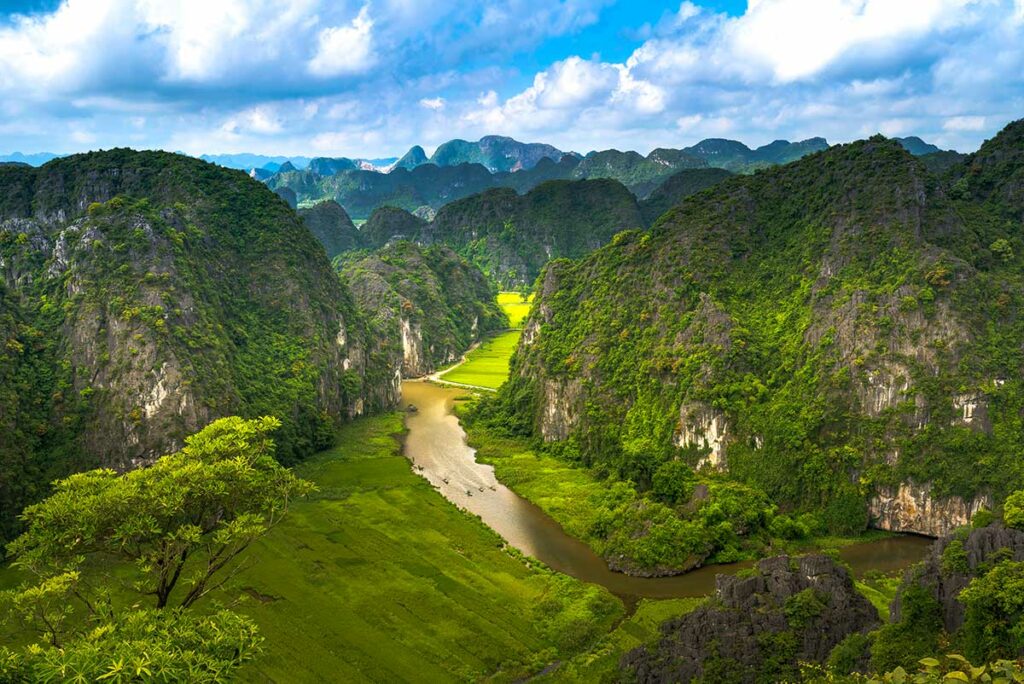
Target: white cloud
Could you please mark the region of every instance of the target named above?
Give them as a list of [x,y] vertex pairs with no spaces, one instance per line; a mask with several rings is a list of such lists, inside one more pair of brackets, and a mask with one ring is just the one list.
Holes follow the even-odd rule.
[[1024,0],[752,0],[743,16],[731,17],[684,1],[645,27],[620,27],[635,49],[625,58],[570,56],[522,74],[517,57],[556,35],[573,35],[594,25],[609,0],[337,0],[64,0],[53,12],[0,21],[0,129],[8,146],[69,152],[83,144],[109,146],[141,139],[147,145],[194,151],[254,150],[376,156],[401,153],[415,142],[429,146],[450,138],[500,133],[550,142],[566,149],[679,147],[706,136],[729,135],[753,145],[784,137],[791,139],[823,135],[835,142],[878,132],[914,134],[944,145],[968,150],[1024,110]]
[[284,131],[284,125],[279,116],[268,106],[257,106],[239,113],[226,121],[222,126],[222,130],[228,133],[253,133],[263,135],[271,135]]
[[328,77],[361,72],[369,68],[374,63],[374,55],[372,51],[372,36],[373,22],[369,15],[369,4],[363,6],[357,16],[347,25],[322,29],[319,35],[319,46],[317,52],[308,64],[309,71],[317,76]]
[[445,100],[441,97],[435,97],[433,98],[422,98],[419,102],[420,106],[431,111],[439,111],[445,108]]
[[986,117],[982,116],[956,116],[948,119],[943,123],[943,129],[947,131],[981,131],[985,129],[986,125]]

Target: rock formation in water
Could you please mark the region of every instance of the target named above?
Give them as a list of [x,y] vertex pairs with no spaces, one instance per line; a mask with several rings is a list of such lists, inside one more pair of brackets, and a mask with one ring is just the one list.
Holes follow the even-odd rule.
[[708,603],[685,615],[667,621],[661,625],[662,636],[656,644],[636,649],[622,658],[624,680],[640,683],[715,682],[797,681],[798,662],[823,662],[837,644],[851,634],[868,632],[879,625],[878,611],[856,589],[847,570],[826,556],[809,556],[794,558],[781,556],[760,561],[752,576],[717,575],[715,595]]

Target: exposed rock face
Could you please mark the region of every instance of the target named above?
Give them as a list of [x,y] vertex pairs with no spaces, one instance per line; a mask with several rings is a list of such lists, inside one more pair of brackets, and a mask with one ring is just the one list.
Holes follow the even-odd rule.
[[572,379],[551,379],[545,381],[544,390],[544,411],[540,420],[540,431],[544,441],[554,441],[566,439],[577,422],[576,408],[581,391],[579,380]]
[[[965,613],[964,606],[957,599],[958,595],[973,579],[979,566],[989,561],[998,552],[1002,559],[1024,561],[1024,531],[1005,527],[999,524],[993,524],[982,528],[972,530],[963,539],[955,535],[946,536],[936,541],[919,570],[909,570],[903,585],[912,582],[927,587],[942,607],[944,629],[951,634],[955,632],[963,625]],[[967,572],[953,571],[943,566],[943,553],[952,542],[962,544],[967,557]],[[892,621],[898,622],[901,618],[900,593],[890,608]]]
[[896,490],[880,487],[870,501],[871,525],[886,530],[908,532],[936,537],[948,534],[958,527],[969,524],[974,514],[980,509],[993,507],[989,494],[981,494],[968,501],[958,497],[932,498],[930,484],[919,485],[912,483],[901,483]]
[[[939,535],[968,520],[979,507],[1023,485],[1013,444],[1024,441],[1017,409],[1024,394],[1015,298],[1024,297],[1019,258],[1005,248],[1013,236],[979,235],[965,216],[1008,230],[1024,217],[1024,121],[1014,123],[963,164],[960,180],[937,178],[897,143],[880,138],[839,146],[764,173],[726,178],[708,190],[688,196],[646,233],[626,231],[582,260],[550,263],[512,368],[511,380],[498,395],[512,412],[530,411],[535,437],[574,440],[588,449],[588,460],[617,467],[642,438],[658,463],[682,456],[680,448],[704,449],[711,464],[762,490],[779,505],[821,510],[837,532],[845,521],[867,522],[869,512],[883,528]],[[642,483],[650,462],[622,474]],[[978,454],[985,454],[985,468],[975,467]]]
[[720,470],[726,469],[726,451],[725,442],[727,434],[727,425],[725,416],[722,412],[698,403],[684,403],[680,409],[680,426],[677,444],[681,447],[694,447],[708,451],[698,465]]
[[[823,661],[837,644],[853,632],[868,632],[879,624],[877,611],[855,588],[847,570],[825,556],[807,556],[797,559],[782,556],[759,561],[756,577],[717,576],[714,600],[688,614],[661,624],[662,638],[655,646],[636,649],[625,656],[621,664],[625,676],[635,682],[690,682],[696,678],[708,677],[709,683],[724,667],[744,682],[766,681],[771,677],[783,678],[798,661]],[[766,663],[771,661],[776,668],[782,660],[782,670],[765,671]]]
[[507,327],[508,321],[494,301],[494,293],[481,272],[445,246],[423,248],[407,241],[398,241],[371,255],[346,262],[342,266],[342,278],[349,284],[359,308],[367,315],[375,337],[376,350],[385,358],[396,377],[420,377],[456,360],[471,344],[490,332]]
[[[367,335],[346,288],[338,281],[322,251],[298,217],[265,187],[244,174],[178,155],[114,150],[59,159],[38,169],[5,168],[0,180],[0,278],[20,325],[4,339],[36,338],[29,348],[18,342],[20,364],[32,353],[49,372],[35,375],[37,385],[47,385],[47,400],[11,409],[33,417],[33,439],[1,430],[0,440],[29,459],[42,459],[37,470],[50,479],[78,467],[97,464],[120,469],[141,465],[180,447],[183,438],[219,416],[276,414],[285,424],[276,436],[280,459],[290,463],[317,448],[332,424],[361,413],[395,405],[399,397],[389,372],[369,353]],[[66,467],[48,469],[56,454],[67,455]]]

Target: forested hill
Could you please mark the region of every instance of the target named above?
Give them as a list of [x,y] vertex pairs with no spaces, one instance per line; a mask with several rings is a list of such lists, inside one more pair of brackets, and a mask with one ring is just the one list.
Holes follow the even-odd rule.
[[549,265],[501,401],[507,425],[563,445],[562,452],[623,476],[645,489],[664,464],[679,456],[692,466],[717,469],[764,492],[784,510],[814,511],[831,530],[853,531],[869,524],[936,535],[966,522],[974,511],[1024,484],[1018,445],[1024,440],[1019,414],[1024,403],[1022,224],[1024,211],[1024,122],[1016,122],[940,178],[894,141],[879,137],[833,148],[782,167],[727,180],[682,202],[647,233],[630,232],[578,262],[557,260]]
[[548,259],[562,257],[577,258],[603,245],[615,234],[623,230],[643,227],[643,221],[635,198],[623,185],[611,180],[550,181],[521,196],[508,189],[496,189],[447,205],[438,212],[433,222],[422,227],[420,238],[422,242],[447,244],[474,263],[503,289],[517,289],[531,285]]
[[61,158],[38,168],[0,166],[0,489],[4,525],[55,476],[91,464],[128,468],[180,447],[182,438],[220,415],[277,415],[285,424],[276,435],[279,459],[287,464],[328,443],[336,423],[351,416],[394,405],[398,398],[395,374],[368,334],[347,290],[334,273],[320,245],[284,201],[244,173],[174,154],[116,150]]
[[374,253],[354,255],[341,263],[342,277],[348,284],[361,311],[365,313],[374,336],[393,359],[392,366],[401,368],[403,377],[419,377],[457,360],[473,343],[489,333],[509,327],[508,320],[496,303],[496,292],[481,272],[443,244],[424,248],[407,241],[397,241]]

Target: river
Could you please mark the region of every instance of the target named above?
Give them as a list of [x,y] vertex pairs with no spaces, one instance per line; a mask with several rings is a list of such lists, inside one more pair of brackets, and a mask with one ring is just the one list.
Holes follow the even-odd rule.
[[[427,479],[444,496],[461,508],[477,515],[514,547],[554,569],[584,581],[603,585],[613,593],[631,603],[640,597],[653,598],[698,597],[713,593],[716,574],[731,573],[752,566],[750,562],[708,566],[677,576],[658,578],[641,578],[610,571],[605,562],[584,543],[568,534],[539,507],[514,493],[497,480],[492,466],[478,463],[458,420],[451,411],[454,398],[465,394],[465,390],[443,387],[420,381],[407,381],[402,384],[403,404],[415,406],[417,410],[408,414],[405,453],[418,473]],[[889,572],[902,569],[922,559],[932,540],[914,536],[898,536],[875,541],[854,544],[841,549],[840,554],[858,576],[870,570]]]

